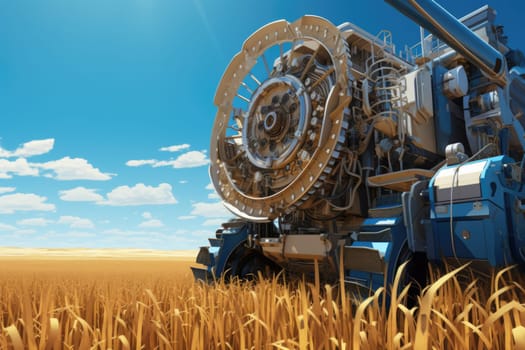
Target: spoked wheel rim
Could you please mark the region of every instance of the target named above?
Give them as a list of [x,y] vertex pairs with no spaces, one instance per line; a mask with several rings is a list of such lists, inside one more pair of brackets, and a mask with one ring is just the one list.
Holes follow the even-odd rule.
[[[346,109],[351,99],[351,64],[348,46],[337,27],[323,18],[312,16],[305,16],[292,23],[283,20],[270,23],[257,31],[245,41],[242,49],[232,60],[225,72],[217,90],[214,102],[218,109],[212,133],[210,152],[210,178],[227,208],[237,215],[250,221],[268,221],[306,205],[307,201],[319,189],[325,186],[326,178],[340,153],[335,150],[344,143],[350,115]],[[272,67],[265,54],[276,62]]]

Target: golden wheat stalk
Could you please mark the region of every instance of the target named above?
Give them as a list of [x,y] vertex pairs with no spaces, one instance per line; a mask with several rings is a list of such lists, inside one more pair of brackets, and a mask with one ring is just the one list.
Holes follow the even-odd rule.
[[[507,268],[492,275],[485,289],[479,288],[479,281],[467,273],[468,283],[463,282],[467,266],[443,272],[431,271],[432,284],[422,291],[419,307],[409,308],[405,306],[409,287],[399,285],[403,269],[398,272],[393,286],[381,288],[354,307],[358,301],[345,289],[344,282],[338,286],[321,285],[319,277],[310,282],[279,282],[278,278],[246,283],[237,280],[229,283],[220,280],[211,285],[194,282],[187,270],[189,263],[151,262],[72,262],[68,264],[58,261],[42,264],[12,261],[9,270],[0,270],[0,349],[137,349],[332,349],[405,349],[458,348],[525,349],[525,278],[516,268]],[[385,302],[389,297],[391,302],[388,308]]]

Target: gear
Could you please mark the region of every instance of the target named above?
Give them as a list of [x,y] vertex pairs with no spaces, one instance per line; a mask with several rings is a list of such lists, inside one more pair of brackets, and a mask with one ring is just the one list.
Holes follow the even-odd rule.
[[[350,116],[347,108],[351,99],[351,64],[348,46],[338,29],[328,21],[319,17],[305,16],[292,23],[282,20],[271,23],[258,30],[245,42],[241,51],[232,60],[225,72],[217,90],[215,100],[218,110],[212,134],[210,157],[211,161],[210,174],[215,187],[229,209],[235,214],[251,221],[266,221],[291,212],[300,207],[320,189],[324,187],[344,142]],[[271,70],[266,59],[266,55],[277,55]],[[266,79],[258,79],[264,73]]]

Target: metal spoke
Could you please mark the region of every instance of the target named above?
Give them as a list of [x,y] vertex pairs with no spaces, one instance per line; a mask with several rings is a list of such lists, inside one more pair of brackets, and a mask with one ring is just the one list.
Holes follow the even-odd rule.
[[242,131],[243,125],[242,120],[243,122],[243,118],[242,116],[246,113],[241,109],[238,110],[242,113],[238,113],[233,117],[235,121],[236,126],[237,124],[237,129],[238,131]]
[[251,94],[253,94],[253,92],[250,88],[245,82],[241,82],[241,85]]
[[283,54],[284,56],[283,47],[283,43],[279,43],[280,60],[281,64],[285,63],[284,62],[284,59]]
[[239,94],[236,95],[236,96],[241,99],[248,103],[250,103],[250,99],[246,97]]
[[267,72],[268,76],[270,76],[271,72],[270,68],[269,67],[268,63],[264,54],[264,52],[261,57],[263,61],[265,68]]
[[297,41],[298,40],[293,40],[291,46],[289,57],[292,58],[293,54]]
[[311,56],[304,69],[302,74],[300,78],[301,81],[304,81],[304,77],[305,78],[307,73],[314,61],[317,54],[318,54],[320,47],[319,45],[317,48]]
[[331,68],[324,72],[322,76],[311,85],[310,89],[312,89],[314,88],[323,80],[329,75],[335,71],[335,68],[332,66]]
[[261,83],[253,74],[250,74],[250,76],[252,79],[253,80],[254,80],[260,87]]

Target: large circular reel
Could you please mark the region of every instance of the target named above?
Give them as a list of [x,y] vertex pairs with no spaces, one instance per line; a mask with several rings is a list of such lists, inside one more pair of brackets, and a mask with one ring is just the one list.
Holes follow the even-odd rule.
[[[218,109],[212,133],[210,156],[210,176],[217,191],[231,211],[242,218],[253,221],[271,220],[283,214],[287,214],[302,206],[324,187],[325,183],[339,154],[339,146],[344,142],[349,116],[347,108],[351,98],[351,62],[347,44],[337,28],[327,20],[313,16],[305,16],[292,23],[282,20],[271,23],[261,28],[246,40],[240,52],[234,56],[223,76],[216,93],[214,101]],[[268,63],[266,55],[272,55],[276,59],[271,67]]]

